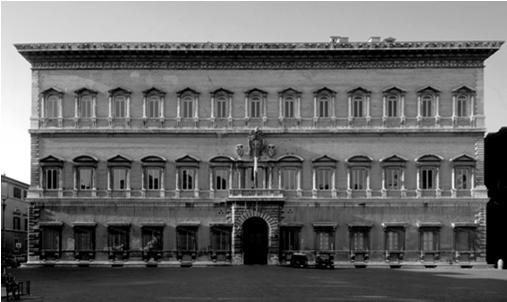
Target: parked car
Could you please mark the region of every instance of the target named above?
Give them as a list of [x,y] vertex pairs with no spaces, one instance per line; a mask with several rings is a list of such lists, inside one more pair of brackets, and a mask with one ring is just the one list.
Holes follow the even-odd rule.
[[306,268],[308,263],[308,256],[304,253],[293,253],[291,257],[290,264],[291,266],[296,267]]

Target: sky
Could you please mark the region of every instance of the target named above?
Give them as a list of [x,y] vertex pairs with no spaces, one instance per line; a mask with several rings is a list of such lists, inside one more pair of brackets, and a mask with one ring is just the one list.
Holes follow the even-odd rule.
[[[176,2],[1,2],[1,32],[0,173],[19,180],[29,183],[30,163],[30,143],[28,131],[29,126],[31,95],[31,76],[30,65],[13,47],[13,43],[66,42],[127,42],[143,42],[147,41],[168,42],[205,42],[296,42],[300,41],[327,42],[330,36],[349,36],[351,41],[366,41],[370,36],[393,37],[401,41],[450,40],[507,40],[507,2]],[[507,43],[502,48],[485,62],[485,110],[487,132],[495,132],[502,126],[507,126]]]

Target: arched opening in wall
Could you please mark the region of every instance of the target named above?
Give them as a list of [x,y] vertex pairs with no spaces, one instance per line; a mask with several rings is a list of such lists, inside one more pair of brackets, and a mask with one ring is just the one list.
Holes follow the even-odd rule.
[[257,217],[253,217],[246,220],[243,224],[243,230],[242,243],[244,255],[244,264],[267,264],[268,244],[268,224],[261,218]]

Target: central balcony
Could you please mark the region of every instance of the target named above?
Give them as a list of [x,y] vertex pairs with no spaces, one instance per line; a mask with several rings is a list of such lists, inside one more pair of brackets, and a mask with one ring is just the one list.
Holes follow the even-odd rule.
[[251,201],[249,200],[256,201],[266,200],[269,201],[284,201],[285,197],[284,194],[284,190],[278,189],[230,189],[229,192],[228,199],[237,201],[240,200]]

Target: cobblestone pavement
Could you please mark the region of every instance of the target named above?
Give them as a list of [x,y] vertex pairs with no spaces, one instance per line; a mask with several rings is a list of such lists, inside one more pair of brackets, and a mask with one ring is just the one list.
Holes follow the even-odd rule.
[[468,269],[382,269],[378,268],[321,270],[268,266],[240,266],[236,267],[180,268],[35,268],[17,269],[12,272],[18,280],[32,280],[32,294],[40,301],[68,301],[72,302],[89,301],[412,301],[507,301],[507,271]]

